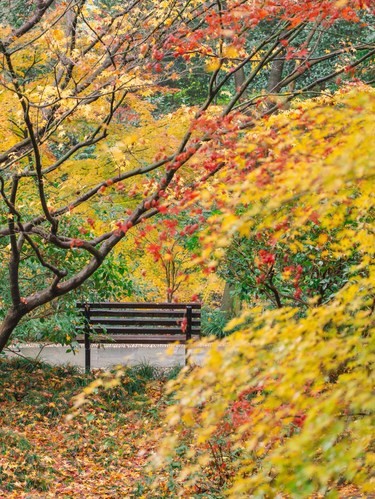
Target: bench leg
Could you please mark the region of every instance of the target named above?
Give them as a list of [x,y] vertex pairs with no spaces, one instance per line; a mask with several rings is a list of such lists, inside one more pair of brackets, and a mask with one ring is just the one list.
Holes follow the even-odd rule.
[[86,373],[90,373],[91,369],[91,356],[89,332],[85,331],[85,371]]
[[86,302],[85,307],[85,326],[84,333],[85,355],[85,371],[86,373],[90,373],[91,369],[91,361],[90,342],[91,344],[90,337],[90,304]]
[[187,325],[186,332],[185,353],[185,365],[188,366],[190,362],[188,348],[188,343],[192,336],[192,306],[187,305],[186,309],[186,313]]

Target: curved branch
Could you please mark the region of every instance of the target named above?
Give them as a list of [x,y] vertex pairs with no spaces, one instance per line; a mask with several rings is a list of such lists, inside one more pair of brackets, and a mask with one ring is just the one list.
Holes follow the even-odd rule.
[[54,0],[47,0],[45,1],[41,0],[37,0],[37,7],[35,12],[33,16],[20,27],[12,32],[12,34],[8,36],[6,40],[2,43],[5,48],[9,46],[15,39],[19,38],[28,32],[36,26],[42,18],[50,6],[53,4]]

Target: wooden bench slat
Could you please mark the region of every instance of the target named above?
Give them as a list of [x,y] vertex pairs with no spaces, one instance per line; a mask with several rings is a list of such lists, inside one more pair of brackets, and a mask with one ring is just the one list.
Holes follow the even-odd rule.
[[[87,304],[93,309],[109,308],[111,309],[115,308],[126,309],[169,309],[186,310],[186,306],[190,306],[194,309],[201,309],[201,304],[196,302],[188,303],[158,303],[142,302],[138,303],[130,302],[88,302]],[[77,303],[77,308],[85,309],[86,303],[81,303]]]
[[[93,333],[105,334],[109,336],[112,334],[140,334],[144,333],[158,335],[164,334],[167,335],[178,334],[182,334],[181,327],[172,327],[168,328],[164,327],[156,328],[158,327],[136,327],[134,326],[130,327],[112,326],[104,327],[97,326],[93,326],[90,328]],[[192,332],[198,334],[201,328],[192,328]]]
[[[169,326],[180,326],[183,319],[182,317],[178,318],[162,318],[146,317],[128,318],[126,317],[122,318],[94,317],[90,317],[90,324],[95,325],[95,324],[110,325],[142,325]],[[200,320],[198,319],[192,319],[192,326],[200,326]]]
[[[186,314],[186,310],[145,310],[123,309],[90,309],[90,317],[124,317],[125,315],[128,317],[170,317],[183,318]],[[199,309],[192,309],[192,318],[200,318],[201,314]],[[81,315],[85,313],[84,310],[80,310]]]

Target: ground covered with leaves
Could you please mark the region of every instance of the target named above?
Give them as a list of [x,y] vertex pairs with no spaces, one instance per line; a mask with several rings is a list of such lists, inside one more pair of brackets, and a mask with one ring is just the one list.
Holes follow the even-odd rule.
[[0,497],[30,499],[54,497],[69,498],[163,498],[176,497],[217,499],[224,497],[224,491],[231,478],[230,460],[233,455],[229,447],[219,455],[213,447],[211,460],[202,464],[194,484],[176,479],[190,460],[187,455],[191,444],[189,429],[182,435],[180,445],[163,468],[152,466],[150,457],[156,455],[161,440],[169,431],[164,419],[165,408],[175,403],[172,395],[167,395],[166,384],[179,373],[179,368],[163,371],[149,365],[141,365],[108,373],[98,371],[87,376],[71,366],[56,367],[20,358],[10,360],[0,359]]
[[160,424],[159,413],[165,402],[162,395],[166,377],[149,366],[139,366],[126,372],[119,386],[91,394],[89,403],[70,421],[65,419],[71,409],[73,397],[81,392],[97,375],[86,376],[72,368],[49,366],[17,359],[11,362],[0,360],[0,497],[14,498],[79,497],[138,497],[142,495],[141,481],[145,473],[144,468],[148,458],[157,443],[153,437],[153,430]]
[[[211,458],[200,465],[194,484],[178,480],[178,475],[190,463],[189,452],[192,442],[188,429],[182,436],[180,444],[164,469],[150,468],[149,459],[157,451],[161,436],[169,432],[162,417],[166,407],[174,403],[173,398],[166,395],[165,385],[179,370],[163,372],[148,365],[142,365],[112,373],[97,373],[86,375],[71,367],[53,367],[37,362],[18,358],[11,360],[0,359],[0,497],[25,499],[50,498],[161,498],[176,497],[214,499],[222,498],[231,481],[236,452],[225,438],[225,428],[210,445]],[[339,497],[360,497],[357,490],[345,484]],[[77,401],[84,402],[77,412]]]

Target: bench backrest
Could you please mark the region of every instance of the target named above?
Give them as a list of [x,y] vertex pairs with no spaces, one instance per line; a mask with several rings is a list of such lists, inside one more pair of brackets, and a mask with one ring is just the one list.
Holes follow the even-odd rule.
[[90,332],[99,334],[105,332],[108,336],[125,335],[150,335],[150,340],[153,335],[177,335],[186,334],[186,339],[200,334],[201,305],[197,303],[134,303],[126,302],[122,303],[108,302],[93,302],[91,303],[77,303],[77,307],[85,317],[90,326]]

